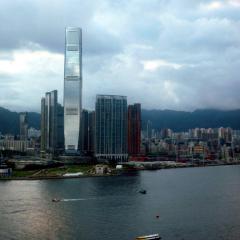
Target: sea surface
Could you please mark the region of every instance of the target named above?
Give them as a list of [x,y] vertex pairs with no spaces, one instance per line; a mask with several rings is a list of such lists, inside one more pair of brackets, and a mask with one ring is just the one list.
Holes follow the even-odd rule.
[[[220,166],[216,167],[176,169],[170,169],[154,171],[144,171],[126,176],[86,178],[58,180],[14,181],[0,181],[0,239],[61,239],[106,240],[131,240],[140,235],[146,234],[159,233],[163,240],[206,240],[235,240],[240,239],[240,166]],[[139,189],[147,189],[147,195],[138,193]],[[52,198],[62,198],[61,202],[53,203]]]

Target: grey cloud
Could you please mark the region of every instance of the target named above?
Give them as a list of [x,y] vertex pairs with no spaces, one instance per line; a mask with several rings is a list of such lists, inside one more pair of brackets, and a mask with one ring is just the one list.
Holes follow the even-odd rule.
[[79,26],[83,28],[85,44],[85,53],[101,54],[111,52],[120,51],[121,47],[116,38],[103,29],[95,29],[91,25],[92,18],[97,4],[101,5],[101,1],[80,1],[72,0],[70,1],[58,0],[51,1],[51,5],[48,1],[34,0],[36,1],[24,0],[25,1],[17,0],[13,1],[0,1],[0,27],[1,31],[0,40],[0,49],[5,49],[9,50],[24,47],[30,42],[36,43],[49,50],[63,53],[64,49],[64,29],[68,26]]
[[[130,102],[141,102],[144,108],[166,108],[186,110],[193,110],[197,108],[222,108],[226,109],[239,108],[240,98],[239,70],[240,66],[240,21],[239,8],[225,4],[223,8],[207,11],[200,7],[213,1],[207,0],[192,1],[188,0],[161,0],[130,0],[116,1],[106,0],[90,1],[64,0],[46,1],[15,0],[6,2],[0,1],[0,60],[9,58],[8,53],[24,47],[33,50],[42,49],[63,54],[64,48],[64,28],[71,25],[83,27],[83,103],[86,108],[94,108],[95,93],[107,93],[127,95]],[[63,77],[62,72],[58,74],[45,74],[44,69],[42,74],[38,73],[25,78],[35,77],[37,82],[44,81],[36,97],[29,93],[28,97],[33,98],[32,105],[27,105],[34,110],[39,109],[40,96],[54,87],[54,83],[60,83],[56,87],[62,96]],[[153,61],[158,59],[183,66],[177,70],[169,66],[162,66],[153,71],[144,70],[143,61]],[[24,96],[18,96],[20,100],[10,103],[17,107],[24,103]],[[4,91],[14,91],[10,84],[5,84]],[[2,84],[10,79],[0,76]],[[23,75],[20,79],[16,74],[16,81],[23,81]],[[32,90],[33,86],[25,86],[26,89]]]

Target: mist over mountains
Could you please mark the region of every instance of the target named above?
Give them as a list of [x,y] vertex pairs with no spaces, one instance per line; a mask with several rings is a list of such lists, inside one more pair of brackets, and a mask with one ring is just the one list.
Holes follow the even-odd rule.
[[[156,129],[169,128],[175,131],[185,131],[191,128],[197,128],[195,127],[204,128],[232,127],[230,128],[234,129],[240,129],[240,109],[236,110],[230,110],[226,111],[222,110],[213,110],[209,109],[201,110],[196,110],[192,112],[169,110],[146,110],[142,109],[142,128],[144,129],[148,120],[152,122],[152,128]],[[0,107],[0,132],[3,134],[12,134],[16,135],[19,134],[19,112],[13,112],[7,109]],[[35,112],[28,112],[28,116],[29,126],[40,130],[40,114]]]
[[219,110],[206,109],[204,110],[196,110],[192,112],[179,111],[169,110],[142,110],[142,128],[144,129],[148,120],[152,121],[152,128],[156,129],[169,128],[175,131],[185,131],[189,129],[198,127],[199,128],[211,128],[226,127],[230,127],[233,129],[240,129],[240,109],[236,110],[227,110],[229,111]]
[[[7,109],[0,107],[0,132],[3,134],[12,134],[16,135],[19,134],[19,113],[17,112],[13,112]],[[29,127],[33,127],[37,129],[40,129],[40,114],[38,113],[32,112],[28,112],[28,117]]]

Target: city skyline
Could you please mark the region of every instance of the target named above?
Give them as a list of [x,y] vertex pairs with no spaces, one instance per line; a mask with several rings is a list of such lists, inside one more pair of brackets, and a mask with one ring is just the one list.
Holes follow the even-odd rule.
[[[84,108],[93,109],[96,94],[112,94],[128,96],[129,103],[141,102],[143,109],[157,109],[192,110],[202,108],[233,109],[239,108],[240,98],[239,94],[238,73],[240,54],[240,37],[238,24],[240,4],[238,0],[214,1],[184,1],[180,4],[176,1],[138,1],[137,5],[135,1],[110,1],[106,0],[81,4],[71,0],[66,6],[62,1],[53,3],[52,11],[48,11],[48,5],[42,1],[29,2],[25,6],[25,14],[15,13],[10,20],[11,30],[3,26],[0,41],[0,73],[2,93],[0,99],[0,106],[19,111],[40,111],[39,99],[43,93],[56,88],[60,94],[59,99],[62,104],[64,52],[64,27],[69,26],[81,26],[84,34],[84,70],[83,75],[86,80],[82,90],[85,97],[83,104]],[[17,1],[0,2],[0,24],[4,24],[9,10],[13,10],[20,7],[21,3]],[[144,10],[144,18],[141,17]],[[46,21],[52,17],[52,21]]]

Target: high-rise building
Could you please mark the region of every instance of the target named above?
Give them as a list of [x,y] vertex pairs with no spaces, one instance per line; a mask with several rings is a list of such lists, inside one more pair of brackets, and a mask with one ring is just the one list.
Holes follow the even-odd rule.
[[129,105],[128,108],[128,154],[131,155],[137,155],[140,153],[141,137],[141,105],[139,104],[135,104],[133,105]]
[[28,138],[28,116],[27,112],[22,112],[22,114],[21,112],[19,116],[20,124],[20,140],[27,140]]
[[85,152],[84,153],[88,152],[89,148],[89,115],[88,111],[84,109],[83,111],[82,109],[81,120],[81,128],[80,135],[81,133],[80,142],[80,148],[81,152]]
[[89,138],[88,142],[89,142],[88,148],[90,153],[94,153],[95,149],[95,111],[91,111],[91,113],[90,111],[88,116],[89,132]]
[[57,149],[61,151],[62,150],[63,152],[64,148],[64,109],[62,105],[60,104],[58,104],[57,109]]
[[41,103],[41,149],[42,151],[53,152],[57,149],[57,128],[58,122],[57,115],[58,111],[57,94],[57,90],[53,90],[55,91],[48,92],[45,94],[45,98],[42,98]]
[[45,107],[45,98],[44,96],[41,100],[41,143],[40,145],[41,151],[45,151],[46,147],[46,124],[45,117],[46,119],[45,114],[46,114]]
[[80,134],[81,132],[80,144],[80,148],[83,153],[85,153],[92,154],[94,151],[95,126],[95,113],[96,112],[92,111],[83,110],[82,113],[81,125],[81,129]]
[[74,154],[79,152],[80,121],[81,117],[82,105],[82,32],[80,28],[72,27],[67,27],[65,34],[65,52],[64,75],[64,128],[65,150],[66,153]]
[[153,131],[152,127],[152,123],[149,119],[147,122],[146,129],[146,136],[149,141],[152,137],[152,129]]
[[105,159],[110,160],[114,160],[118,162],[126,161],[128,156],[127,151],[127,99],[125,96],[107,95],[97,95],[96,102],[95,114],[96,130],[96,139],[95,154],[98,159],[101,160]]

